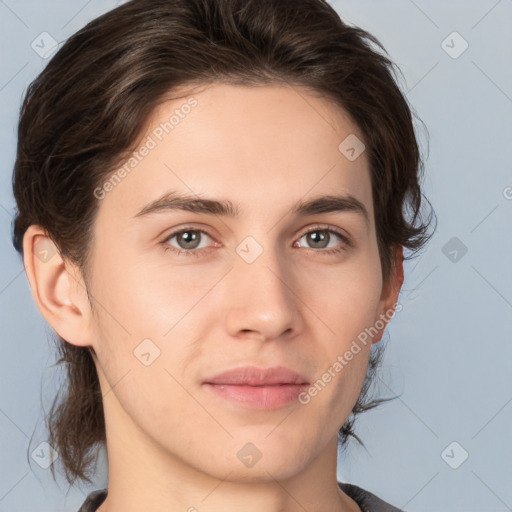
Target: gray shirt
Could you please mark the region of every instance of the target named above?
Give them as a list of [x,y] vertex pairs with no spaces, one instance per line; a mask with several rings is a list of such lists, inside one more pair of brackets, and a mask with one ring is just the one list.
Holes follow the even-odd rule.
[[[404,511],[389,504],[370,492],[359,487],[353,484],[338,482],[339,487],[358,504],[362,512],[404,512]],[[96,512],[97,508],[101,505],[106,498],[107,494],[107,488],[91,492],[78,511],[79,512]]]

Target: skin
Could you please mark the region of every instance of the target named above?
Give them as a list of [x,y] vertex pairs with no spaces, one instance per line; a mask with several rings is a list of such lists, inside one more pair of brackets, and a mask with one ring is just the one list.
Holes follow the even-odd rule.
[[[217,83],[193,93],[199,104],[100,202],[92,246],[88,301],[85,282],[77,269],[57,253],[45,263],[33,255],[45,232],[38,226],[31,226],[24,237],[25,267],[38,308],[57,333],[74,345],[91,347],[103,392],[110,477],[107,498],[99,510],[104,512],[167,511],[360,511],[356,503],[339,489],[336,481],[337,433],[358,398],[367,368],[371,344],[381,340],[383,327],[321,391],[305,405],[294,402],[275,410],[252,410],[207,392],[202,379],[238,366],[288,366],[315,383],[360,334],[396,304],[403,279],[401,247],[396,250],[397,266],[389,281],[383,284],[376,237],[369,168],[366,153],[350,162],[337,148],[350,133],[364,140],[357,127],[340,107],[303,88],[286,86],[243,87]],[[171,190],[233,201],[241,206],[239,219],[181,211],[162,211],[135,218],[142,207]],[[348,211],[294,217],[289,213],[295,202],[326,194],[350,194],[364,204],[370,214],[368,225],[359,213]],[[313,229],[340,229],[354,243],[350,247],[333,233],[327,247],[344,249],[333,255],[303,234]],[[154,111],[141,141],[187,99],[165,101]],[[160,356],[147,367],[133,354],[137,346],[148,337],[160,349]],[[235,250],[247,236],[253,236],[264,252],[249,264]],[[171,235],[183,227],[206,230],[195,250]],[[245,467],[236,454],[249,441],[263,454],[253,467]],[[201,253],[197,257],[165,251],[164,246]]]

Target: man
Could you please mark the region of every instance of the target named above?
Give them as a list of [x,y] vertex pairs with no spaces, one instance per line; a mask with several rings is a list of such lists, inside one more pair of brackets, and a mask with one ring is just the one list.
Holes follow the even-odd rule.
[[22,254],[37,307],[59,336],[64,361],[70,362],[68,395],[50,428],[50,444],[58,448],[67,476],[85,479],[88,462],[83,453],[97,441],[106,441],[109,466],[108,489],[90,495],[80,510],[109,512],[145,510],[345,511],[398,510],[364,489],[336,480],[338,440],[353,434],[349,415],[365,410],[364,391],[372,364],[371,352],[395,311],[403,278],[403,247],[416,250],[427,241],[426,224],[414,225],[402,213],[408,200],[417,214],[421,203],[418,150],[407,103],[393,81],[389,61],[370,46],[371,36],[344,24],[323,0],[282,1],[201,0],[169,1],[133,0],[97,19],[68,40],[29,90],[21,116],[14,186],[19,213],[15,225],[15,244]]

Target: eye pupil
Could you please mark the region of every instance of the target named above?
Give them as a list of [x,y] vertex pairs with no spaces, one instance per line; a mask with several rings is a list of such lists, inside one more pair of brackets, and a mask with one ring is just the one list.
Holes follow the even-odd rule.
[[320,243],[320,248],[323,248],[327,246],[329,239],[329,234],[324,231],[316,230],[318,231],[313,231],[309,233],[308,234],[308,243],[310,242],[314,245],[318,243]]
[[178,242],[181,247],[183,240],[185,244],[184,249],[193,249],[197,247],[199,239],[199,233],[195,231],[185,231],[177,235]]

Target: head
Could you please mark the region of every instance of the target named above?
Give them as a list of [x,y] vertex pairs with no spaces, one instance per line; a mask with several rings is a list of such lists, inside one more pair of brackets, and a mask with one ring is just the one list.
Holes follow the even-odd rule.
[[[66,41],[28,90],[21,110],[13,187],[18,209],[12,239],[24,262],[37,305],[55,331],[60,362],[67,364],[68,387],[63,397],[57,396],[49,415],[50,444],[58,450],[68,480],[86,479],[96,444],[105,441],[105,407],[118,417],[124,414],[157,446],[220,477],[246,441],[264,453],[277,455],[272,470],[285,475],[301,464],[307,464],[336,434],[343,445],[353,435],[356,416],[381,402],[369,399],[369,389],[382,354],[378,343],[393,312],[403,279],[403,249],[413,255],[427,242],[431,216],[424,222],[420,213],[424,199],[420,186],[422,167],[410,109],[396,82],[393,65],[376,39],[363,30],[345,24],[324,0],[133,0],[94,20]],[[300,371],[310,383],[292,416],[267,437],[283,416],[283,409],[263,412],[230,407],[204,389],[204,381],[226,368],[253,363],[261,367],[285,365]],[[168,204],[179,195],[191,196],[185,210],[171,209]],[[215,468],[202,454],[229,455]],[[330,198],[299,210],[298,206],[322,197]],[[351,350],[353,355],[346,364],[336,359]],[[211,416],[198,404],[212,404]],[[291,459],[304,449],[301,461]]]

